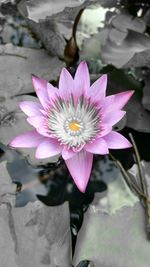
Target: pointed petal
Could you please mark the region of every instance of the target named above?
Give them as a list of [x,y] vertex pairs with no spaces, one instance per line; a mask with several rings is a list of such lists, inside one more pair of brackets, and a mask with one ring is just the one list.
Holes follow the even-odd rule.
[[114,103],[115,96],[113,95],[109,96],[108,96],[102,101],[101,110],[101,114],[103,114],[108,113],[112,111],[112,106]]
[[27,132],[14,138],[9,145],[13,147],[23,147],[21,148],[25,147],[29,148],[32,147],[36,147],[42,142],[44,138],[34,130],[33,131]]
[[22,101],[24,102],[20,102],[19,105],[21,109],[24,113],[30,117],[31,116],[37,116],[42,114],[40,110],[42,109],[42,105],[40,103],[29,101]]
[[68,99],[73,91],[73,85],[74,87],[73,80],[73,79],[69,72],[68,72],[66,68],[63,68],[60,75],[59,84],[59,93],[63,99],[64,98],[66,100]]
[[82,61],[79,65],[76,72],[74,79],[74,86],[75,86],[74,90],[74,94],[77,98],[78,97],[87,92],[88,90],[89,92],[90,82],[90,77],[88,67],[85,61]]
[[71,158],[65,161],[69,171],[76,185],[81,192],[85,192],[90,176],[91,172],[92,165],[93,159],[93,154],[90,153],[85,151],[86,150],[82,150],[78,153],[77,153]]
[[132,96],[134,92],[133,89],[132,91],[128,91],[119,93],[113,96],[115,96],[113,107],[114,105],[114,109],[122,109],[126,104]]
[[92,101],[100,101],[104,99],[106,95],[107,79],[107,75],[105,74],[103,75],[99,78],[99,79],[95,81],[89,89],[88,92],[87,91],[89,97],[91,97]]
[[119,149],[132,147],[132,144],[123,136],[117,132],[112,131],[112,132],[105,136],[104,139],[107,143],[108,148],[113,149]]
[[118,111],[107,113],[105,113],[102,117],[102,123],[104,123],[109,124],[113,126],[114,125],[118,122],[124,117],[126,113],[125,111],[117,110]]
[[47,83],[47,90],[50,101],[51,99],[55,99],[58,93],[58,89],[51,84],[49,83]]
[[103,138],[99,138],[97,139],[91,143],[85,145],[84,149],[88,152],[96,154],[104,155],[109,153],[108,147],[106,142]]
[[104,124],[104,123],[100,125],[100,130],[99,137],[102,137],[106,135],[112,131],[112,126],[107,124]]
[[75,154],[75,153],[72,149],[68,149],[65,145],[62,151],[62,156],[64,160],[66,160],[74,156]]
[[42,135],[46,137],[52,137],[52,136],[49,132],[46,126],[44,127],[42,127],[36,128],[37,132]]
[[38,77],[33,75],[32,78],[32,82],[35,89],[37,95],[43,107],[46,108],[48,104],[49,100],[47,89],[47,84],[48,82],[46,80],[39,78]]
[[56,139],[48,138],[46,139],[48,140],[45,140],[39,144],[39,145],[36,151],[36,158],[39,159],[45,158],[52,157],[59,154],[61,152],[62,148],[60,145],[60,144]]
[[33,116],[35,117],[31,117],[27,118],[27,120],[30,124],[36,128],[40,128],[45,127],[45,122],[46,118],[45,120],[44,116]]

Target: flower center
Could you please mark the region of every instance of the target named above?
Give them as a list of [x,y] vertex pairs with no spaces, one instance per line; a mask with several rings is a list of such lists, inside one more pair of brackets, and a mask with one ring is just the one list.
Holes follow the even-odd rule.
[[70,130],[75,131],[75,132],[79,131],[81,126],[80,125],[78,122],[79,121],[73,121],[69,123],[69,126]]
[[100,130],[100,115],[99,110],[89,99],[85,99],[82,95],[75,104],[74,98],[72,96],[69,101],[66,101],[61,98],[57,98],[53,104],[47,115],[48,120],[47,124],[49,132],[63,144],[69,147],[79,147],[91,141],[96,137]]

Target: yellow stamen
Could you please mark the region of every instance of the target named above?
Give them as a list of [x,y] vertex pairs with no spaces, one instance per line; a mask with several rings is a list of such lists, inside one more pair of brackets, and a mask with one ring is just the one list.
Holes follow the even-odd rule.
[[75,131],[81,130],[80,129],[80,125],[77,121],[73,121],[71,122],[70,122],[69,126],[70,130]]

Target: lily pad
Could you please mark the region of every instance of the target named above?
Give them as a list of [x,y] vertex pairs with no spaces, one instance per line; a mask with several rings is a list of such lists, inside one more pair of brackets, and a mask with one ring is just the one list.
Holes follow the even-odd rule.
[[150,122],[149,124],[150,119],[150,115],[148,111],[144,108],[141,102],[142,102],[141,95],[142,88],[142,84],[137,80],[134,77],[130,72],[130,74],[122,70],[116,70],[116,69],[111,72],[110,71],[108,82],[108,95],[113,94],[119,93],[128,90],[134,90],[135,92],[131,99],[130,100],[125,107],[126,113],[127,111],[126,122],[126,126],[141,132],[150,132]]
[[51,57],[42,49],[36,49],[26,48],[14,46],[10,44],[5,45],[0,45],[0,99],[11,97],[20,94],[25,94],[33,92],[33,88],[31,80],[31,73],[44,78],[48,80],[57,80],[60,71],[63,66],[63,64],[59,59],[55,57]]
[[[138,60],[138,54],[140,59],[140,53],[145,52],[147,52],[150,48],[150,38],[146,35],[142,33],[136,32],[132,30],[128,30],[128,32],[124,39],[120,41],[119,39],[119,43],[118,43],[113,40],[113,41],[108,37],[107,41],[102,49],[102,58],[105,63],[114,65],[115,67],[120,68],[124,67],[127,68],[133,66],[137,67],[140,66],[146,66],[148,61],[149,63],[149,59],[143,60],[142,61]],[[134,65],[133,62],[137,62]],[[134,57],[135,55],[136,59]]]
[[122,11],[119,15],[118,13],[114,18],[113,17],[111,23],[113,27],[114,27],[120,31],[124,32],[126,31],[127,33],[128,29],[129,29],[134,31],[143,33],[146,29],[146,25],[145,21],[140,18],[131,16],[131,15],[126,12]]
[[[108,1],[100,0],[101,1],[95,0],[91,1],[87,0],[77,1],[54,1],[56,2],[46,0],[42,1],[39,0],[35,2],[31,0],[29,1],[23,0],[19,3],[18,8],[20,12],[27,20],[31,29],[42,42],[47,50],[53,55],[57,55],[62,58],[64,57],[64,52],[66,45],[65,39],[70,39],[72,35],[72,30],[73,24],[78,13],[81,9],[86,8],[95,4],[96,4],[106,7],[111,7],[116,5],[117,1],[115,0],[106,0]],[[100,19],[101,21],[101,14]]]
[[64,11],[65,8],[71,8],[82,5],[86,0],[77,1],[75,0],[72,1],[68,0],[61,0],[63,1],[56,0],[55,2],[51,0],[43,0],[45,1],[37,0],[36,2],[33,0],[29,0],[31,1],[21,1],[18,6],[19,8],[22,12],[27,14],[28,18],[36,22],[39,22],[39,20],[44,19],[49,16],[55,15],[63,11]]
[[57,207],[47,207],[42,204],[38,201],[34,203],[30,203],[26,206],[22,208],[10,208],[10,205],[4,204],[0,205],[0,219],[1,239],[0,244],[1,252],[0,259],[2,266],[10,266],[14,267],[18,266],[23,267],[30,266],[28,267],[38,266],[36,267],[55,266],[63,266],[61,267],[71,266],[71,240],[70,236],[69,215],[69,211],[67,202]]
[[145,109],[148,109],[146,110],[150,111],[150,76],[149,78],[150,73],[148,72],[144,80],[145,84],[144,88],[143,89],[143,94],[142,103]]
[[149,120],[150,122],[150,116],[149,112],[145,110],[141,102],[141,99],[137,96],[136,95],[132,97],[132,101],[130,101],[126,107],[127,113],[130,116],[127,116],[127,126],[138,131],[145,132],[150,132],[150,125]]
[[[31,130],[34,128],[28,123],[27,124],[26,116],[21,110],[19,107],[19,102],[28,100],[31,101],[37,101],[36,97],[26,95],[22,95],[22,96],[15,97],[11,99],[1,99],[0,106],[0,139],[2,144],[7,145],[11,142],[12,139],[16,137],[16,136]],[[58,160],[58,156],[57,156],[50,158],[41,160],[37,160],[35,157],[35,149],[31,148],[30,149],[26,148],[19,148],[15,150],[19,151],[22,155],[22,156],[26,157],[30,163],[30,164],[37,165],[55,162]]]
[[[143,173],[146,183],[148,194],[150,198],[150,163],[143,160],[142,159],[141,164]],[[129,171],[130,175],[132,175],[133,176],[135,180],[139,181],[139,174],[137,164],[136,165],[135,163]]]
[[[146,237],[145,228],[145,217],[143,212],[143,208],[137,198],[124,183],[120,175],[114,184],[114,181],[108,183],[108,190],[107,201],[99,196],[95,196],[93,203],[85,214],[82,227],[78,235],[76,248],[74,258],[74,264],[77,264],[79,261],[87,259],[93,262],[95,266],[103,266],[130,267],[133,265],[139,267],[148,267],[150,259],[149,252],[149,242]],[[102,208],[110,201],[111,204],[107,206],[114,208],[115,203],[121,204],[120,199],[123,198],[127,205],[122,205],[115,213],[111,213]],[[114,191],[109,188],[114,185]],[[124,184],[124,189],[119,186]],[[131,203],[126,203],[131,199]],[[116,198],[117,202],[113,202]],[[112,192],[114,192],[113,196]]]

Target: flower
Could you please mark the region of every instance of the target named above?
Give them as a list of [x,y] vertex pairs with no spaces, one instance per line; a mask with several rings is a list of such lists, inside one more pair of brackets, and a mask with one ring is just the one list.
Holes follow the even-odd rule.
[[35,156],[39,159],[50,157],[61,154],[74,181],[80,191],[85,192],[91,172],[93,158],[93,154],[98,154],[103,155],[109,153],[109,149],[118,149],[131,147],[130,143],[127,139],[117,132],[113,131],[112,126],[122,119],[126,112],[121,110],[128,101],[132,95],[134,91],[128,91],[106,97],[107,75],[103,75],[90,86],[90,78],[88,68],[86,62],[81,62],[77,69],[74,80],[67,69],[63,68],[60,76],[58,89],[46,81],[33,75],[32,78],[33,85],[40,102],[25,101],[20,103],[20,107],[24,113],[28,116],[27,120],[35,129],[14,138],[10,144],[13,147],[37,147]]

